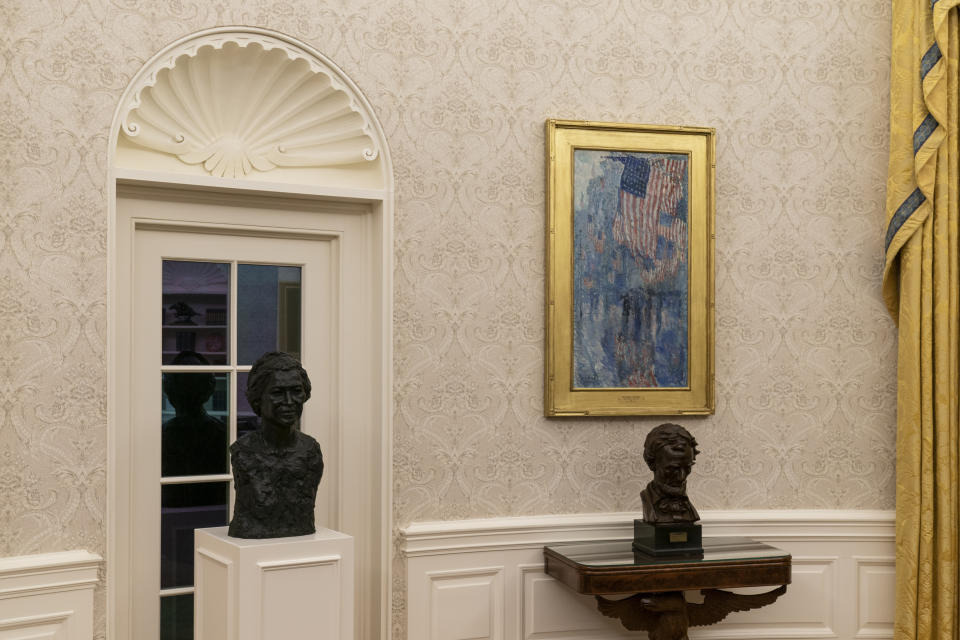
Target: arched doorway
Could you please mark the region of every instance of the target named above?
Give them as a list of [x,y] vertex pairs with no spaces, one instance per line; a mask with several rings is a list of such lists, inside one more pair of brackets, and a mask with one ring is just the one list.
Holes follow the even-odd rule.
[[[320,393],[304,413],[303,428],[321,441],[328,464],[318,499],[317,524],[355,536],[358,638],[384,638],[388,635],[390,491],[392,243],[393,178],[386,140],[371,107],[354,83],[318,51],[283,34],[250,27],[222,27],[193,34],[173,43],[149,61],[133,79],[117,108],[110,146],[109,349],[109,429],[108,622],[111,638],[173,638],[192,616],[192,586],[188,555],[193,527],[213,525],[229,517],[232,494],[228,467],[165,471],[163,430],[172,411],[162,389],[164,376],[178,374],[214,380],[208,410],[231,442],[250,419],[241,394],[251,348],[298,350]],[[202,505],[170,498],[203,494]],[[176,355],[188,351],[202,357],[177,361]]]

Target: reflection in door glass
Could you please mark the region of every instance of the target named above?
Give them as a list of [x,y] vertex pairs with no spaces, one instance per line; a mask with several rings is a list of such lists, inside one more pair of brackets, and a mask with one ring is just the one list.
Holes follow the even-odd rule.
[[[164,477],[227,473],[228,421],[228,373],[163,373],[162,380],[163,401],[162,406],[161,471]],[[181,352],[171,364],[207,364],[204,357],[194,352]]]
[[162,362],[169,365],[180,352],[191,351],[204,355],[210,364],[219,365],[228,364],[229,329],[228,322],[230,265],[226,263],[199,262],[163,260],[162,312]]
[[238,365],[250,365],[265,352],[284,351],[300,359],[301,343],[301,267],[241,264],[238,266],[237,299]]
[[173,588],[193,585],[194,573],[194,529],[221,526],[228,524],[228,506],[229,482],[207,482],[164,485],[161,489],[161,588]]
[[194,636],[193,630],[194,616],[194,598],[192,594],[161,597],[160,604],[161,611],[160,620],[161,627],[160,640],[192,640]]

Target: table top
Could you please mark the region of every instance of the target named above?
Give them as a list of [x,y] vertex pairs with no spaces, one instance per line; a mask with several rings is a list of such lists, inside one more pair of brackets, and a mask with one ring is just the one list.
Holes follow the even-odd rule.
[[791,555],[783,550],[745,538],[721,537],[703,539],[703,557],[654,557],[632,551],[632,539],[550,545],[544,548],[546,573],[581,593],[590,594],[631,593],[779,585],[790,584]]

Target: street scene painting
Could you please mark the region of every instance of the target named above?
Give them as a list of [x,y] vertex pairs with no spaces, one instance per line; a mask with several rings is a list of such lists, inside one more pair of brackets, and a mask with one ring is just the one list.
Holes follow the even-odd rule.
[[573,387],[580,389],[627,388],[635,389],[682,388],[690,384],[688,336],[689,330],[689,155],[682,153],[616,151],[578,148],[573,151],[573,305]]

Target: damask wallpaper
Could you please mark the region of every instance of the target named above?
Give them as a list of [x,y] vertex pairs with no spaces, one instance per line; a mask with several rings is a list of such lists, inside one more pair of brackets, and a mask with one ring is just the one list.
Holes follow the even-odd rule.
[[717,412],[711,417],[678,420],[694,434],[703,450],[688,488],[699,508],[892,508],[894,496],[895,335],[879,295],[887,120],[889,13],[887,0],[635,0],[328,0],[1,0],[0,5],[0,484],[0,556],[78,548],[104,553],[106,500],[106,173],[108,130],[116,103],[132,75],[155,52],[181,35],[218,24],[248,24],[275,29],[304,40],[334,59],[358,84],[377,110],[391,146],[396,173],[394,525],[419,520],[571,512],[640,510],[639,492],[649,477],[641,457],[643,437],[659,419],[548,420],[542,417],[544,177],[543,124],[546,117],[710,126],[718,133],[716,254]]

